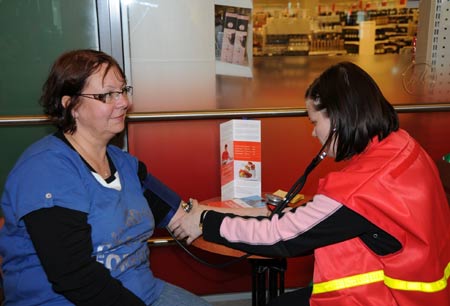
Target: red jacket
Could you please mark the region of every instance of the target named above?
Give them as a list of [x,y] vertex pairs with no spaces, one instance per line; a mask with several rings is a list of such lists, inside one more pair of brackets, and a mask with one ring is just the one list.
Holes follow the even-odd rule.
[[399,130],[380,142],[375,138],[364,152],[354,157],[342,171],[331,173],[319,182],[318,194],[323,194],[345,205],[396,238],[402,245],[402,250],[386,256],[380,256],[371,251],[358,237],[315,250],[314,288],[311,302],[311,306],[368,306],[372,305],[383,306],[397,305],[406,306],[446,306],[450,305],[450,287],[447,283],[450,273],[450,209],[434,162],[414,139],[409,136],[407,132]]

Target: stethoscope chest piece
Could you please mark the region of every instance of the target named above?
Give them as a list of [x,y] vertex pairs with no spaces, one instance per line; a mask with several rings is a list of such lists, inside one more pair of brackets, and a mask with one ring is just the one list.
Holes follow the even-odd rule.
[[265,196],[265,200],[267,208],[271,211],[273,211],[278,205],[282,203],[284,199],[281,197],[276,195],[270,194],[266,194]]

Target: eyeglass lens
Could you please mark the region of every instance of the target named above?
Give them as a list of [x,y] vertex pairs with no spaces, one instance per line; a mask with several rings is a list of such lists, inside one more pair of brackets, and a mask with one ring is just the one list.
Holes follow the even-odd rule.
[[128,98],[133,95],[132,94],[133,88],[130,86],[125,86],[121,91],[117,92],[111,92],[105,95],[105,102],[110,102],[114,100],[115,101],[119,100],[120,96],[122,95],[127,98]]

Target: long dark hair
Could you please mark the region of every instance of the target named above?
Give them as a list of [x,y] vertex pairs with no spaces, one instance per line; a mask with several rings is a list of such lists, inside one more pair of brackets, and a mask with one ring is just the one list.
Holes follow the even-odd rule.
[[[49,75],[43,87],[43,92],[39,102],[43,106],[44,112],[60,131],[73,133],[76,129],[76,122],[72,115],[72,111],[79,103],[79,96],[86,84],[86,80],[100,69],[104,63],[106,65],[105,76],[112,67],[119,73],[119,77],[126,83],[126,78],[123,71],[115,59],[101,51],[86,49],[69,51],[63,54],[56,60],[52,67]],[[71,100],[66,109],[62,104],[62,96],[70,96]]]
[[398,116],[394,108],[387,100],[376,83],[369,74],[355,64],[348,62],[342,62],[328,68],[310,85],[305,94],[305,98],[313,100],[315,111],[325,110],[331,123],[330,134],[333,132],[337,140],[336,155],[335,160],[339,161],[348,159],[357,154],[363,152],[373,137],[377,136],[380,141],[399,128]]

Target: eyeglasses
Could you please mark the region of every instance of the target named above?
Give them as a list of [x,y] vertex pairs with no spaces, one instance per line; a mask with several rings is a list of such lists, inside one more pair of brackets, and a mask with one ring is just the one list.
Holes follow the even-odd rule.
[[131,86],[126,86],[120,91],[113,91],[105,93],[99,94],[80,94],[76,95],[79,96],[97,100],[107,104],[110,104],[114,102],[119,100],[120,96],[122,95],[127,99],[132,96],[133,91],[133,87]]

